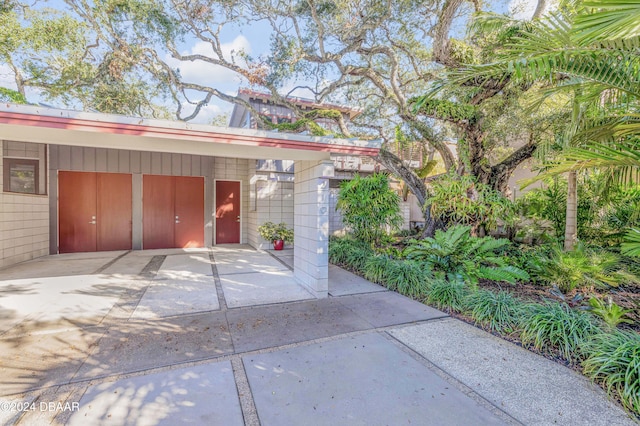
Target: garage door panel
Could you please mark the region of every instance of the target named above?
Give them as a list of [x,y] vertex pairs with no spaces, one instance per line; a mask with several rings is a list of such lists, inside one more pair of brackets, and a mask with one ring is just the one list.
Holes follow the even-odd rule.
[[175,220],[174,216],[175,182],[172,176],[148,175],[143,176],[143,249],[174,248],[174,224]]
[[97,178],[97,209],[98,213],[97,234],[97,251],[124,250],[130,250],[132,246],[132,175],[126,174],[98,173]]
[[180,248],[195,247],[204,247],[204,179],[200,177],[175,177],[175,214],[176,218],[175,231],[175,246]]
[[96,173],[59,171],[58,176],[59,230],[59,253],[88,252],[96,251],[96,219],[97,215],[96,206]]

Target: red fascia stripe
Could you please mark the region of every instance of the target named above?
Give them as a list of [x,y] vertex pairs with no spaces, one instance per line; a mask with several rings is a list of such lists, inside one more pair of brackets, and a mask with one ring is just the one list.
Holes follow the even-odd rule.
[[375,156],[379,153],[379,148],[360,147],[297,141],[273,138],[244,135],[236,135],[195,130],[158,127],[139,124],[130,124],[94,121],[92,120],[45,116],[38,115],[7,112],[0,112],[0,123],[12,125],[34,126],[36,127],[104,133],[134,136],[142,136],[171,139],[186,139],[196,141],[223,143],[235,145],[254,146],[289,149],[318,151],[357,155]]

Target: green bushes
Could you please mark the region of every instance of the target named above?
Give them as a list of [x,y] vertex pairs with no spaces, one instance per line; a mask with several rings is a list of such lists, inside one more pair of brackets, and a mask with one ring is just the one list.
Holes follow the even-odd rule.
[[378,243],[386,235],[388,227],[392,230],[397,229],[403,222],[399,206],[400,196],[389,187],[388,176],[381,174],[375,174],[364,178],[357,175],[352,179],[343,181],[339,191],[337,206],[342,212],[344,224],[350,227],[355,237],[360,240],[370,243]]
[[509,264],[499,253],[511,243],[507,240],[488,237],[477,238],[470,235],[471,227],[458,225],[450,228],[446,231],[438,230],[434,237],[412,242],[410,246],[405,249],[406,258],[424,262],[432,269],[441,276],[452,275],[459,275],[471,286],[475,288],[480,278],[513,283],[519,280],[526,280],[530,277],[525,271]]
[[374,252],[370,245],[367,243],[349,238],[337,238],[331,240],[329,246],[329,261],[334,264],[348,267],[356,271],[363,271],[366,262],[369,257],[373,256]]
[[517,327],[518,321],[521,314],[521,302],[506,291],[495,292],[487,290],[479,290],[469,295],[467,299],[466,303],[469,308],[471,316],[476,322],[483,324],[495,331],[511,332]]
[[585,348],[587,356],[582,364],[584,374],[596,382],[602,384],[610,395],[619,397],[623,405],[634,412],[640,415],[640,334],[633,332],[624,332],[618,331],[614,333],[606,333],[594,335]]
[[464,282],[460,280],[449,281],[442,279],[432,282],[427,298],[428,303],[436,305],[438,308],[443,309],[447,308],[456,311],[463,311],[466,305],[465,302],[465,298],[468,294],[468,290]]
[[620,256],[604,250],[596,251],[588,248],[583,244],[578,244],[574,250],[567,252],[556,246],[552,250],[549,256],[531,257],[527,264],[531,276],[538,282],[554,285],[564,292],[569,292],[580,286],[592,285],[602,289],[611,286],[615,286],[634,279],[633,275],[625,271],[622,265]]
[[520,323],[521,331],[520,337],[523,345],[531,345],[539,351],[549,353],[557,352],[566,360],[574,362],[579,359],[578,348],[585,343],[594,335],[600,331],[592,315],[586,312],[572,309],[567,304],[553,303],[529,304],[523,308],[523,316]]

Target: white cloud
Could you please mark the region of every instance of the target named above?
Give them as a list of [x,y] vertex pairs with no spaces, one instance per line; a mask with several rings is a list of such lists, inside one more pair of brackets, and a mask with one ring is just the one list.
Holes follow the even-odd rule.
[[4,64],[0,64],[0,86],[16,90],[17,87],[15,83],[14,74],[8,65]]
[[527,20],[531,18],[536,8],[537,4],[537,0],[511,0],[509,3],[508,9],[511,15],[516,19]]
[[[167,57],[167,63],[171,66],[180,70],[180,73],[184,81],[218,88],[232,84],[236,86],[241,82],[241,77],[234,72],[221,66],[211,64],[201,60],[191,61],[179,61],[171,57]],[[224,58],[228,61],[234,60],[240,66],[246,66],[246,62],[241,58],[241,53],[251,54],[251,45],[248,39],[242,35],[239,35],[230,42],[222,44],[221,48]],[[191,55],[195,54],[215,58],[216,56],[210,44],[203,41],[198,41],[188,50],[181,52],[184,55]]]

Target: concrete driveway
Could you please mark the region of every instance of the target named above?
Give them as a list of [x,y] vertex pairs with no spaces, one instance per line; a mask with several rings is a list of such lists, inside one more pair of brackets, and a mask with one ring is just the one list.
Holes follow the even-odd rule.
[[281,260],[241,245],[199,250],[159,250],[49,256],[0,271],[0,424],[153,425],[157,424],[262,425],[529,424],[623,425],[635,423],[616,405],[608,400],[602,391],[572,371],[443,314],[334,267],[330,267],[330,298],[317,300],[293,281],[288,253]]

